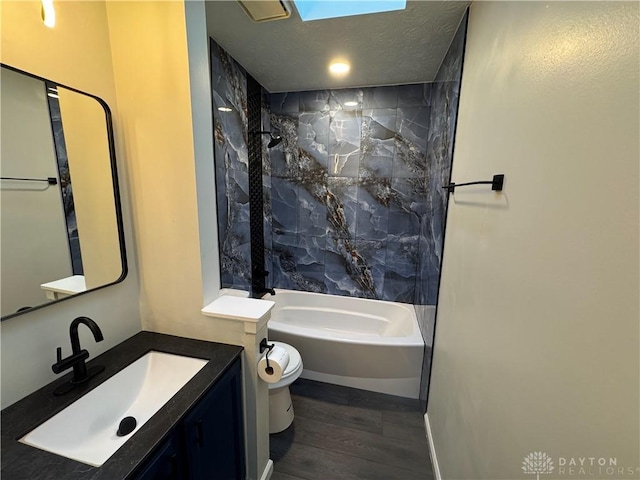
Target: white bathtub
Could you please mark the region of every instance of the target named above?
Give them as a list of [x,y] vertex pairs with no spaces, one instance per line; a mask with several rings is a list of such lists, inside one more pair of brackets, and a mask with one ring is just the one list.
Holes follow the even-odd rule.
[[412,305],[381,301],[277,289],[275,297],[268,294],[263,298],[275,301],[268,327],[270,340],[287,342],[298,349],[302,357],[304,369],[301,377],[320,381],[411,398],[418,398],[424,346]]

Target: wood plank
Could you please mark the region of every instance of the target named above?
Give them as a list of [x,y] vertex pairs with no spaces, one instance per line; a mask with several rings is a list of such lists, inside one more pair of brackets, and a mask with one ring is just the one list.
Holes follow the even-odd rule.
[[426,432],[424,427],[409,427],[400,425],[396,425],[388,423],[383,423],[383,435],[390,438],[405,439],[424,445],[426,449],[428,446],[428,441],[426,437]]
[[304,418],[296,418],[295,423],[295,444],[303,444],[316,447],[351,456],[369,460],[377,463],[409,470],[426,475],[432,475],[432,470],[428,455],[427,443],[416,442],[411,440],[386,437],[381,434],[370,433],[350,428],[333,425]]
[[301,477],[277,471],[274,467],[274,471],[270,479],[271,480],[308,480]]
[[317,400],[321,400],[338,404],[347,405],[349,402],[351,388],[342,386],[336,385],[300,378],[293,383],[290,387],[291,393],[295,395],[313,398]]
[[392,411],[386,410],[381,412],[384,424],[385,423],[412,428],[420,428],[424,431],[425,427],[423,414],[415,411]]
[[335,425],[343,426],[374,433],[382,433],[382,412],[376,410],[352,406],[348,405],[334,404],[308,397],[296,395],[292,395],[292,400],[295,418],[306,418]]
[[371,408],[386,411],[419,412],[421,411],[419,400],[396,396],[356,389],[350,389],[349,394],[349,404],[355,406],[366,408]]
[[310,480],[430,480],[434,477],[429,474],[420,473],[387,465],[356,457],[294,442],[276,465],[277,471],[293,475],[297,475]]

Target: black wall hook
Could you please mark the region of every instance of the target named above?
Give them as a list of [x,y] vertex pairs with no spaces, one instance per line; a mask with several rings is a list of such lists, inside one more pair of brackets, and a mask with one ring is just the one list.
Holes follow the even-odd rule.
[[495,174],[492,180],[486,181],[479,181],[463,183],[457,184],[452,182],[448,185],[441,187],[447,189],[449,194],[454,193],[455,188],[465,186],[483,184],[490,184],[493,191],[502,191],[504,183],[505,174]]

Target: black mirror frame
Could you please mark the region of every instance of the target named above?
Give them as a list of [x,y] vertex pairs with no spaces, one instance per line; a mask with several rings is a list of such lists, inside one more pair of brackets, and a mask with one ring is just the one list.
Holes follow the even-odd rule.
[[112,186],[113,190],[116,221],[118,233],[122,271],[121,275],[113,282],[72,295],[59,299],[51,301],[10,314],[0,317],[0,321],[3,321],[68,300],[114,285],[121,282],[127,277],[128,270],[121,200],[120,196],[117,169],[114,138],[111,112],[108,104],[100,98],[96,96],[51,80],[47,79],[41,77],[0,62],[0,67],[16,72],[41,81],[50,83],[89,97],[97,101],[104,108],[112,177]]

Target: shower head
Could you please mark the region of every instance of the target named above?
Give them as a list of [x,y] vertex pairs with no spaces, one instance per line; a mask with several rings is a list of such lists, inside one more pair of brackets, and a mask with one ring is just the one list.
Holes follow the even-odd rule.
[[268,148],[272,148],[276,146],[282,142],[283,138],[281,135],[274,136],[270,134],[271,138],[267,146]]
[[274,136],[270,131],[261,131],[257,132],[253,132],[256,134],[267,134],[270,136],[270,140],[267,146],[268,148],[272,148],[276,146],[282,142],[284,138],[280,135],[278,135]]

